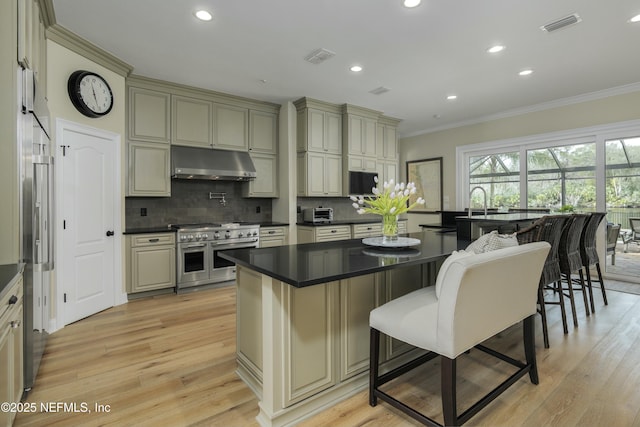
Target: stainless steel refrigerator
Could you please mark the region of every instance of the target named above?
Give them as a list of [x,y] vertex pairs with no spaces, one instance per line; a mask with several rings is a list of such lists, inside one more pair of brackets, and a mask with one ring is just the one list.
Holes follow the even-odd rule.
[[33,71],[22,68],[19,72],[21,92],[21,109],[19,130],[20,134],[19,141],[21,187],[20,191],[21,205],[21,228],[22,232],[21,251],[22,257],[21,261],[25,263],[24,280],[24,378],[25,393],[33,387],[46,343],[49,318],[50,282],[54,266],[53,203],[53,160],[49,129],[49,114],[45,96],[40,92]]

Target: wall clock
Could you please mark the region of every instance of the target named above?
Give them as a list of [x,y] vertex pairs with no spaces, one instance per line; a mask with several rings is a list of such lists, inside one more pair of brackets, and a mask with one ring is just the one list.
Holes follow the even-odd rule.
[[77,110],[87,117],[96,118],[104,116],[110,112],[113,106],[113,95],[110,87],[104,78],[97,74],[89,71],[79,70],[72,73],[68,80],[68,92],[70,99]]

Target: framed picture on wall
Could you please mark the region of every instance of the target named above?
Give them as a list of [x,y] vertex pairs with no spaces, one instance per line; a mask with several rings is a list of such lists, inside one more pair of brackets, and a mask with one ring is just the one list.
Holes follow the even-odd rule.
[[407,182],[414,182],[416,186],[416,193],[410,197],[408,203],[414,203],[418,197],[422,197],[425,201],[424,205],[418,206],[409,212],[416,213],[434,213],[442,210],[443,199],[442,178],[442,157],[408,161],[406,163],[406,170]]

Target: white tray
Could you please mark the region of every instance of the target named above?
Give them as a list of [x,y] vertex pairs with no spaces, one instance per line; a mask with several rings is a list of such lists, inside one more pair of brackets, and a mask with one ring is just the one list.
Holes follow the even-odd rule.
[[406,237],[400,237],[396,240],[388,241],[383,241],[383,237],[371,237],[362,239],[362,243],[369,246],[373,246],[381,248],[405,248],[415,246],[420,244],[421,242],[419,239]]

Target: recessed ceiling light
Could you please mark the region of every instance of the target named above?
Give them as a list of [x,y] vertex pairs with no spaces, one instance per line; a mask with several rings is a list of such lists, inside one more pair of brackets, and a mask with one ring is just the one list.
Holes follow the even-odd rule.
[[203,21],[208,21],[212,20],[212,14],[209,12],[205,10],[199,10],[194,13],[194,14],[197,18]]
[[418,6],[421,4],[421,0],[402,0],[402,5],[405,7],[409,8],[413,8]]
[[362,67],[358,65],[355,65],[350,67],[350,71],[355,72],[360,72],[364,69]]
[[634,23],[640,22],[640,14],[638,15],[637,15],[633,17],[629,20],[629,22]]
[[487,52],[490,53],[496,53],[500,52],[505,49],[505,46],[501,45],[496,45],[487,49]]
[[521,76],[527,76],[532,74],[533,72],[534,71],[530,69],[526,69],[519,72],[520,77]]
[[446,99],[449,100],[455,100],[457,99],[457,95],[448,95]]

